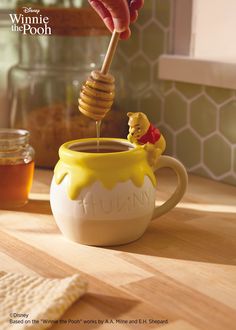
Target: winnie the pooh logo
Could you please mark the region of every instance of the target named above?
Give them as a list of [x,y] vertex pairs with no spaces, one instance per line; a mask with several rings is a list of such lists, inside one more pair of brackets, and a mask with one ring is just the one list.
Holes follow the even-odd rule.
[[148,151],[149,157],[148,162],[149,160],[150,165],[154,165],[159,157],[165,150],[166,144],[165,140],[162,134],[160,133],[159,129],[152,125],[145,114],[141,112],[128,112],[127,115],[129,118],[128,124],[129,126],[129,133],[127,137],[130,142],[136,145],[144,145],[144,149]]

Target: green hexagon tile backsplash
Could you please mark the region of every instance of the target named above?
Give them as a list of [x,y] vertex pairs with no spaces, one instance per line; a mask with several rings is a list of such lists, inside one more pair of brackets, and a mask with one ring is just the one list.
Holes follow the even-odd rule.
[[159,55],[169,52],[169,44],[171,33],[171,17],[173,0],[146,0],[137,22],[132,26],[132,38],[127,42],[121,42],[118,49],[117,61],[122,61],[125,67],[124,74],[130,100],[129,111],[143,111],[148,115],[150,120],[160,128],[167,141],[167,147],[166,154],[172,155],[181,160],[189,171],[221,181],[236,185],[236,92],[231,90],[178,82],[166,81],[160,81],[157,76]]

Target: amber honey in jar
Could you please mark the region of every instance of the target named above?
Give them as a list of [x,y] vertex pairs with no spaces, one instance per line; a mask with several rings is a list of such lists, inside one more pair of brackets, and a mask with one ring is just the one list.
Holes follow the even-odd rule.
[[34,169],[34,149],[29,144],[29,132],[21,129],[0,129],[0,209],[19,207],[27,203],[30,189],[32,185]]
[[[96,128],[94,120],[83,115],[78,109],[78,99],[82,85],[92,71],[101,69],[104,58],[109,42],[111,34],[102,21],[86,0],[46,0],[18,0],[17,4],[16,13],[24,16],[24,19],[33,19],[37,14],[29,12],[25,13],[25,2],[30,7],[40,10],[39,15],[50,18],[48,26],[52,28],[52,35],[44,35],[25,33],[18,33],[19,41],[19,54],[18,63],[10,68],[8,76],[9,119],[11,128],[22,128],[30,131],[30,140],[35,152],[35,163],[37,167],[53,168],[58,160],[58,148],[67,141],[83,138],[96,137]],[[126,80],[122,73],[122,55],[120,61],[117,52],[110,70],[116,81],[116,96],[111,110],[101,123],[101,137],[125,137],[127,133],[127,116],[129,99],[126,88]],[[43,28],[44,25],[37,24],[37,28]]]

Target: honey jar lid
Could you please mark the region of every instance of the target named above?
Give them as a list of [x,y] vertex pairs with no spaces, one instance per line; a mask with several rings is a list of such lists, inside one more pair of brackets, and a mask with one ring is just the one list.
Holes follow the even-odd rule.
[[[32,18],[41,15],[42,18],[47,17],[48,19],[48,25],[52,31],[51,35],[72,36],[103,36],[111,34],[100,17],[98,15],[91,7],[73,8],[49,7],[37,7],[38,11],[37,15],[34,11],[25,12],[25,7],[17,7],[16,12],[18,15],[22,15],[26,17]],[[40,27],[44,28],[44,23],[39,23],[37,20],[37,24],[31,23],[31,27],[39,28]]]

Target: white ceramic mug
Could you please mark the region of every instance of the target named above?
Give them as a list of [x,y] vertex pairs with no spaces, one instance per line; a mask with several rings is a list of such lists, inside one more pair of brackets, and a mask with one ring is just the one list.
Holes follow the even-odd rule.
[[[167,156],[160,156],[153,169],[148,162],[148,151],[141,146],[137,148],[127,140],[123,139],[104,138],[100,139],[100,148],[111,152],[91,152],[96,146],[97,140],[92,138],[73,141],[66,143],[60,147],[59,153],[60,159],[55,167],[53,180],[51,184],[50,199],[52,211],[57,224],[61,231],[67,238],[80,243],[90,245],[104,246],[124,244],[135,240],[142,236],[151,220],[153,220],[172,209],[181,199],[187,187],[187,174],[183,165],[174,158]],[[176,173],[178,180],[177,187],[169,199],[161,206],[155,206],[156,196],[156,171],[164,167],[169,167]]]

